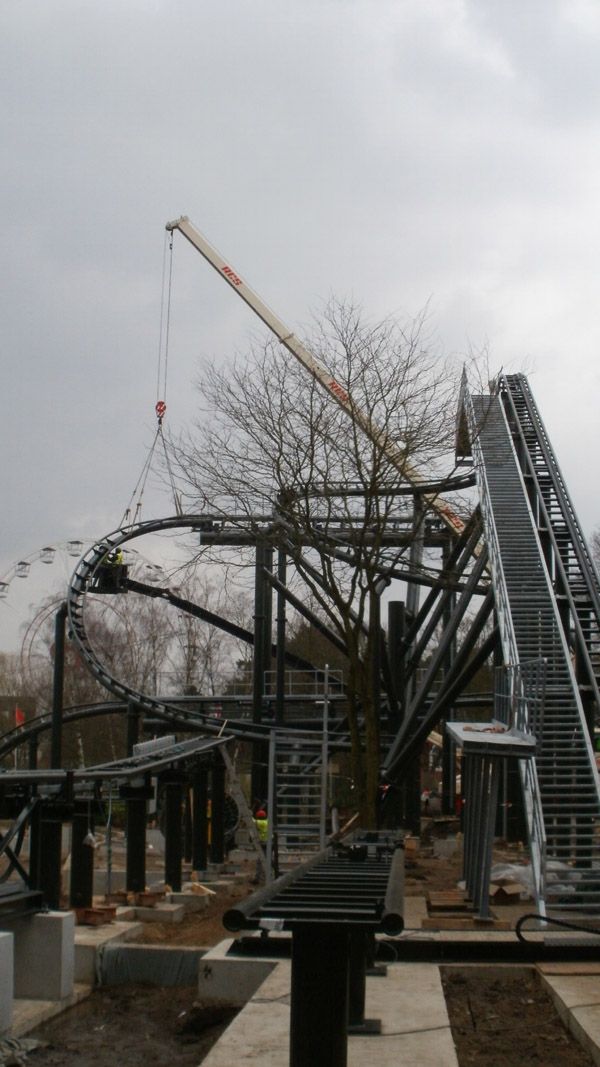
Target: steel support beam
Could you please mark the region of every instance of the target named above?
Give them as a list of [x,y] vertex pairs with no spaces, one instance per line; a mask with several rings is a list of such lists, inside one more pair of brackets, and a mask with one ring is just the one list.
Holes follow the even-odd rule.
[[65,638],[65,629],[67,614],[67,605],[65,601],[56,612],[55,620],[54,662],[53,681],[52,723],[51,742],[51,752],[50,767],[55,768],[60,768],[62,764],[62,727],[63,705],[64,676]]
[[94,851],[92,842],[86,842],[89,833],[93,833],[92,805],[88,802],[75,802],[72,820],[71,848],[70,903],[73,908],[86,908],[92,906],[93,896]]

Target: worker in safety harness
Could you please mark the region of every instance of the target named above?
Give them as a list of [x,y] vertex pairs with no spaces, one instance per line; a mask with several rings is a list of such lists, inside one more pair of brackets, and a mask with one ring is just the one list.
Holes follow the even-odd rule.
[[121,579],[126,577],[127,569],[124,563],[124,555],[120,546],[104,554],[97,571],[96,583],[94,588],[96,592],[100,592],[113,593],[119,591]]

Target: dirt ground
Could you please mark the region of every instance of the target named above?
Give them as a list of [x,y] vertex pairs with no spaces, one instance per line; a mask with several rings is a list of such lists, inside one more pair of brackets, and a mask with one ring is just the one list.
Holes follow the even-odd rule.
[[524,1064],[546,1067],[593,1067],[593,1060],[564,1027],[538,977],[531,968],[499,967],[442,968],[442,980],[460,1067],[520,1067]]
[[181,1067],[197,1067],[237,1012],[225,1004],[219,1012],[213,1006],[207,1011],[198,1003],[196,987],[171,987],[167,989],[141,985],[98,988],[77,1007],[69,1010],[28,1036],[41,1040],[44,1046],[30,1053],[27,1062],[31,1061],[32,1066],[49,1065],[56,1067],[135,1067],[164,1067],[173,1063]]
[[[225,1004],[222,1011],[207,1013],[197,1001],[195,988],[162,989],[142,986],[99,988],[84,1002],[31,1034],[48,1045],[30,1054],[30,1063],[70,1067],[121,1067],[199,1064],[234,1014]],[[525,968],[445,967],[443,980],[460,1067],[522,1067],[524,1061],[549,1067],[590,1067],[592,1061],[565,1029],[532,970]],[[142,942],[208,947],[228,936],[222,925],[223,912],[254,890],[249,866],[247,879],[230,883],[212,896],[208,908],[175,924],[146,923]],[[455,888],[461,876],[460,850],[450,857],[435,857],[431,846],[407,858],[406,895],[413,896]],[[496,861],[523,862],[522,851],[512,847],[498,850]]]

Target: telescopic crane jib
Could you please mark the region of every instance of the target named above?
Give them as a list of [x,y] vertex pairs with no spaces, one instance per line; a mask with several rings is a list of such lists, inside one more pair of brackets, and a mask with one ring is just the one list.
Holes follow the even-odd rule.
[[[383,452],[388,460],[408,482],[417,488],[427,483],[427,479],[407,460],[405,452],[354,402],[349,394],[337,380],[319,363],[308,349],[225,260],[221,255],[193,225],[186,215],[166,224],[166,231],[179,230],[187,239],[228,283],[288,350],[328,392],[338,404]],[[465,530],[465,523],[446,501],[434,494],[424,494],[424,499],[456,536]]]

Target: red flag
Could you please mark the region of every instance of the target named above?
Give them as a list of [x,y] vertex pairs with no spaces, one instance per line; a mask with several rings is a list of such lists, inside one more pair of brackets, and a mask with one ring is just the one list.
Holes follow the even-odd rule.
[[15,707],[15,724],[17,727],[23,725],[25,722],[25,714],[21,708],[17,704]]

